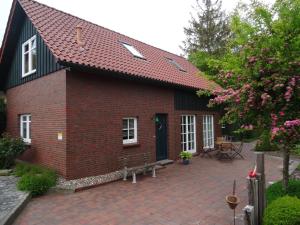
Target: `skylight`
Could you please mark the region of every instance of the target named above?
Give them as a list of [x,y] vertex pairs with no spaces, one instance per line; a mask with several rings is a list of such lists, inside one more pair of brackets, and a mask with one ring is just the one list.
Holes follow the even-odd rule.
[[146,58],[135,48],[133,46],[126,43],[122,43],[125,48],[129,51],[136,57],[144,59]]
[[179,70],[183,72],[187,72],[186,71],[185,68],[184,70],[182,66],[173,59],[169,58],[166,59]]

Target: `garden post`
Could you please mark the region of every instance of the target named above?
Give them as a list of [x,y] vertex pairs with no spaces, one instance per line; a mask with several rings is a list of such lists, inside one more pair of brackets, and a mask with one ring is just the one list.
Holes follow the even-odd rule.
[[259,207],[258,210],[258,214],[259,224],[262,224],[262,222],[264,210],[266,206],[265,187],[266,187],[265,180],[265,174],[264,157],[264,153],[262,152],[256,152],[256,161],[259,184],[258,191],[258,203]]

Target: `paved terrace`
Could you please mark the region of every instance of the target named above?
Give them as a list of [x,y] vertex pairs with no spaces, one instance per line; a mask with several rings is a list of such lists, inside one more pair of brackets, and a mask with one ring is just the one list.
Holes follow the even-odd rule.
[[[253,166],[255,161],[253,152],[249,151],[253,144],[247,144],[243,152],[245,160],[237,159],[231,162],[219,161],[215,159],[196,157],[192,159],[192,164],[188,166],[184,166],[178,163],[169,166],[157,172],[157,178],[151,178],[151,176],[138,176],[138,183],[134,185],[129,181],[126,182],[120,181],[104,185],[96,188],[73,194],[65,195],[54,194],[38,198],[33,199],[15,222],[15,224],[41,224],[45,225],[50,224],[82,224],[113,225],[227,225],[232,224],[232,212],[227,205],[224,199],[226,195],[232,192],[232,183],[235,178],[237,181],[237,195],[242,199],[241,204],[237,207],[238,224],[242,224],[241,217],[242,209],[246,204],[247,199],[246,180],[247,173]],[[281,178],[281,173],[279,168],[281,165],[281,159],[270,156],[266,156],[266,171],[267,181],[275,181]]]

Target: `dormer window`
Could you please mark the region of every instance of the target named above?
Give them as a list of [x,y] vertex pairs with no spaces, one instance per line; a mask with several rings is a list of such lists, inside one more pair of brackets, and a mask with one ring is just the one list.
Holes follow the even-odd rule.
[[32,74],[36,72],[37,64],[37,60],[36,35],[35,35],[24,43],[23,42],[22,49],[22,77],[25,77]]
[[122,43],[122,44],[130,53],[136,57],[143,59],[145,59],[145,57],[134,47],[133,46],[126,43]]
[[183,72],[187,72],[186,71],[185,68],[184,70],[182,66],[173,59],[169,58],[166,58],[167,60],[179,70]]

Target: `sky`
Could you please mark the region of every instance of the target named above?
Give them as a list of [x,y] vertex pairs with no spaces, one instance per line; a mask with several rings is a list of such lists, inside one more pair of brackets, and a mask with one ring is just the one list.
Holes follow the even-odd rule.
[[[191,18],[190,14],[193,10],[196,0],[86,0],[82,1],[74,0],[37,0],[40,2],[92,22],[123,34],[146,43],[162,49],[180,55],[182,52],[179,47],[185,39],[183,29],[188,26],[188,22]],[[0,0],[0,44],[2,42],[12,2],[12,0]],[[223,8],[228,12],[232,11],[240,0],[223,0]],[[247,2],[248,0],[243,0]]]

